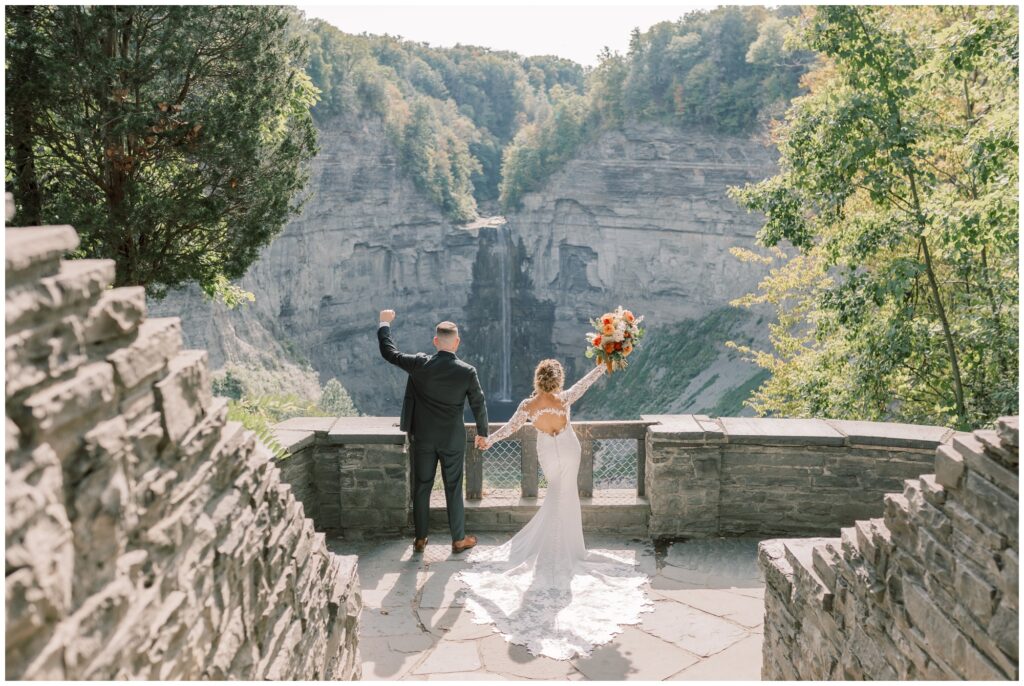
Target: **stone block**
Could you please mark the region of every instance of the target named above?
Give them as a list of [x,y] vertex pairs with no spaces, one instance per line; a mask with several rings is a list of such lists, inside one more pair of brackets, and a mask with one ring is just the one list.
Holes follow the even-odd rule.
[[404,445],[407,435],[398,428],[398,417],[342,417],[335,420],[328,431],[325,440],[326,444],[341,445],[390,444]]
[[935,468],[935,474],[937,483],[948,489],[959,488],[960,480],[964,472],[964,464],[962,456],[949,445],[941,445],[936,449]]
[[1007,537],[1012,546],[1018,541],[1019,501],[972,470],[968,470],[960,496],[968,510],[980,521],[994,530],[1003,534]]
[[945,503],[946,495],[944,488],[937,482],[936,474],[925,474],[920,476],[920,486],[922,495],[928,503],[936,507],[940,507]]
[[146,303],[145,290],[142,286],[118,288],[104,291],[94,306],[88,311],[83,327],[86,344],[96,343],[128,335],[135,331],[145,318],[146,312]]
[[963,565],[958,565],[953,579],[958,601],[963,603],[979,622],[986,623],[991,619],[995,608],[997,598],[996,589],[985,580]]
[[641,419],[645,421],[658,421],[647,429],[652,441],[676,441],[688,443],[703,443],[707,438],[707,433],[698,421],[691,415],[642,415]]
[[77,317],[70,316],[43,326],[7,336],[5,340],[5,355],[7,379],[5,396],[9,399],[23,391],[66,375],[86,362],[82,327]]
[[[1016,662],[1019,657],[1019,609],[1004,598],[1000,603],[988,625],[988,633],[1004,653]],[[1016,678],[1016,674],[1009,677]]]
[[36,433],[47,433],[52,432],[86,413],[96,413],[112,405],[116,397],[112,366],[105,362],[97,362],[79,368],[73,377],[42,389],[29,396],[23,404],[29,424]]
[[831,419],[825,419],[828,424],[846,436],[850,445],[863,445],[906,448],[916,448],[932,450],[949,438],[953,431],[945,427],[885,422],[858,421]]
[[845,444],[845,436],[822,420],[809,419],[724,417],[719,420],[723,427],[729,443],[738,443],[769,445],[821,445],[840,446]]
[[204,415],[205,409],[212,400],[209,372],[207,364],[207,352],[203,350],[191,350],[181,352],[172,359],[168,366],[168,375],[154,386],[168,438],[173,442],[179,442],[198,420]]
[[304,449],[314,445],[316,438],[315,432],[311,431],[281,429],[274,427],[273,432],[275,437],[288,452],[294,454]]
[[337,418],[329,417],[294,417],[274,425],[274,430],[279,430],[310,431],[316,433],[326,434],[337,420]]
[[1000,417],[997,421],[997,431],[1001,441],[1008,446],[1011,446],[1015,448],[1019,447],[1019,417],[1015,416]]
[[63,225],[16,228],[6,228],[5,233],[5,265],[6,279],[8,286],[21,280],[43,276],[56,271],[64,254],[76,248],[79,244],[78,235],[71,226]]
[[131,389],[164,370],[169,360],[181,350],[182,342],[180,319],[176,317],[147,319],[140,325],[136,339],[131,344],[112,353],[107,358],[116,370],[119,384],[126,389]]
[[784,554],[793,571],[793,582],[805,595],[803,600],[813,602],[815,608],[820,609],[826,612],[831,612],[833,606],[834,594],[814,569],[812,557],[814,547],[827,542],[834,544],[835,539],[829,539],[817,537],[804,539],[783,539]]
[[953,551],[941,543],[937,538],[933,536],[925,529],[919,529],[917,533],[918,546],[916,552],[917,556],[933,574],[943,575],[947,578],[951,577],[954,571],[955,563],[955,557]]
[[987,480],[1004,491],[1013,498],[1019,499],[1018,474],[997,461],[991,455],[982,441],[972,434],[958,434],[953,438],[952,447],[962,456],[966,468],[982,476]]
[[74,260],[62,262],[57,274],[43,279],[9,287],[6,292],[5,315],[7,337],[28,327],[42,327],[48,323],[66,316],[84,317],[89,306],[114,279],[114,266],[111,260]]

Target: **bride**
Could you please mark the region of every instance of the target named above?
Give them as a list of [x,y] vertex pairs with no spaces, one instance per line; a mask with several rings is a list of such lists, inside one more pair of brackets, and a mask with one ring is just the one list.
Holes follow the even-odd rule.
[[569,408],[604,372],[605,366],[597,366],[573,386],[563,392],[564,371],[558,360],[541,360],[535,371],[535,393],[521,402],[512,418],[499,430],[486,439],[485,449],[511,435],[530,420],[537,431],[537,455],[549,486],[541,506],[532,519],[506,543],[495,548],[474,550],[467,559],[473,564],[457,574],[469,590],[464,599],[477,624],[492,623],[508,642],[525,646],[530,653],[568,660],[577,654],[588,655],[594,646],[608,642],[624,625],[640,623],[640,614],[654,608],[642,589],[648,578],[627,559],[585,548],[577,480],[582,447],[570,423]]

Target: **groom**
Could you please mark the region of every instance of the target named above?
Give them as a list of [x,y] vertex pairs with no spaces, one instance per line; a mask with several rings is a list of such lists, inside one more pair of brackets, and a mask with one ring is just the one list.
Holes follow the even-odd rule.
[[460,342],[457,326],[448,320],[437,325],[433,342],[437,351],[434,355],[401,353],[391,338],[390,325],[396,316],[394,310],[382,310],[377,333],[381,354],[386,361],[403,369],[409,374],[401,414],[400,429],[410,433],[412,449],[414,478],[413,513],[415,531],[414,550],[421,553],[426,547],[429,519],[429,503],[438,460],[441,464],[453,553],[459,553],[477,544],[477,537],[465,534],[465,527],[462,485],[466,435],[463,419],[464,404],[467,396],[477,424],[476,444],[479,448],[488,434],[488,423],[485,399],[474,367],[460,360],[455,354]]

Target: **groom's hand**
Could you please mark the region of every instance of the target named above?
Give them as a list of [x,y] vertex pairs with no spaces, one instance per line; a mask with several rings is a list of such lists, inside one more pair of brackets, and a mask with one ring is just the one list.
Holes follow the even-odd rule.
[[475,446],[478,450],[482,450],[486,449],[487,440],[485,437],[477,435],[475,438]]
[[380,311],[379,321],[391,323],[394,320],[396,315],[395,311],[390,309]]

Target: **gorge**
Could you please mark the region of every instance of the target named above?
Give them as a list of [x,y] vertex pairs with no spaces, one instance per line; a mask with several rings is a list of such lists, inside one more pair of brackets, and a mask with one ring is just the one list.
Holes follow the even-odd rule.
[[[716,135],[645,122],[602,133],[535,192],[524,194],[519,210],[467,224],[452,223],[406,175],[380,121],[363,117],[339,117],[320,127],[320,152],[313,162],[305,208],[267,249],[239,284],[256,295],[255,302],[231,310],[201,297],[197,289],[175,292],[152,306],[156,312],[181,313],[187,345],[209,349],[214,369],[229,364],[272,371],[282,388],[312,388],[307,360],[322,382],[338,377],[364,414],[395,414],[405,380],[379,358],[374,333],[380,308],[396,308],[395,337],[404,350],[429,350],[433,324],[448,318],[460,324],[463,341],[460,356],[478,367],[485,392],[494,400],[508,401],[530,394],[534,362],[547,356],[563,360],[570,381],[585,372],[584,337],[589,319],[621,304],[645,316],[651,347],[660,337],[686,336],[703,319],[724,309],[733,337],[762,342],[751,314],[728,306],[729,300],[754,289],[766,269],[739,260],[728,252],[733,245],[753,250],[761,219],[737,207],[728,197],[726,188],[768,176],[774,172],[774,150],[756,139]],[[702,411],[758,373],[757,368],[736,358],[718,339],[702,342],[718,350],[674,391],[678,401],[643,411]],[[668,357],[654,361],[647,386],[614,379],[608,385],[638,401],[682,362]],[[496,420],[509,410],[491,401]],[[584,406],[581,411],[597,416],[601,410]]]

